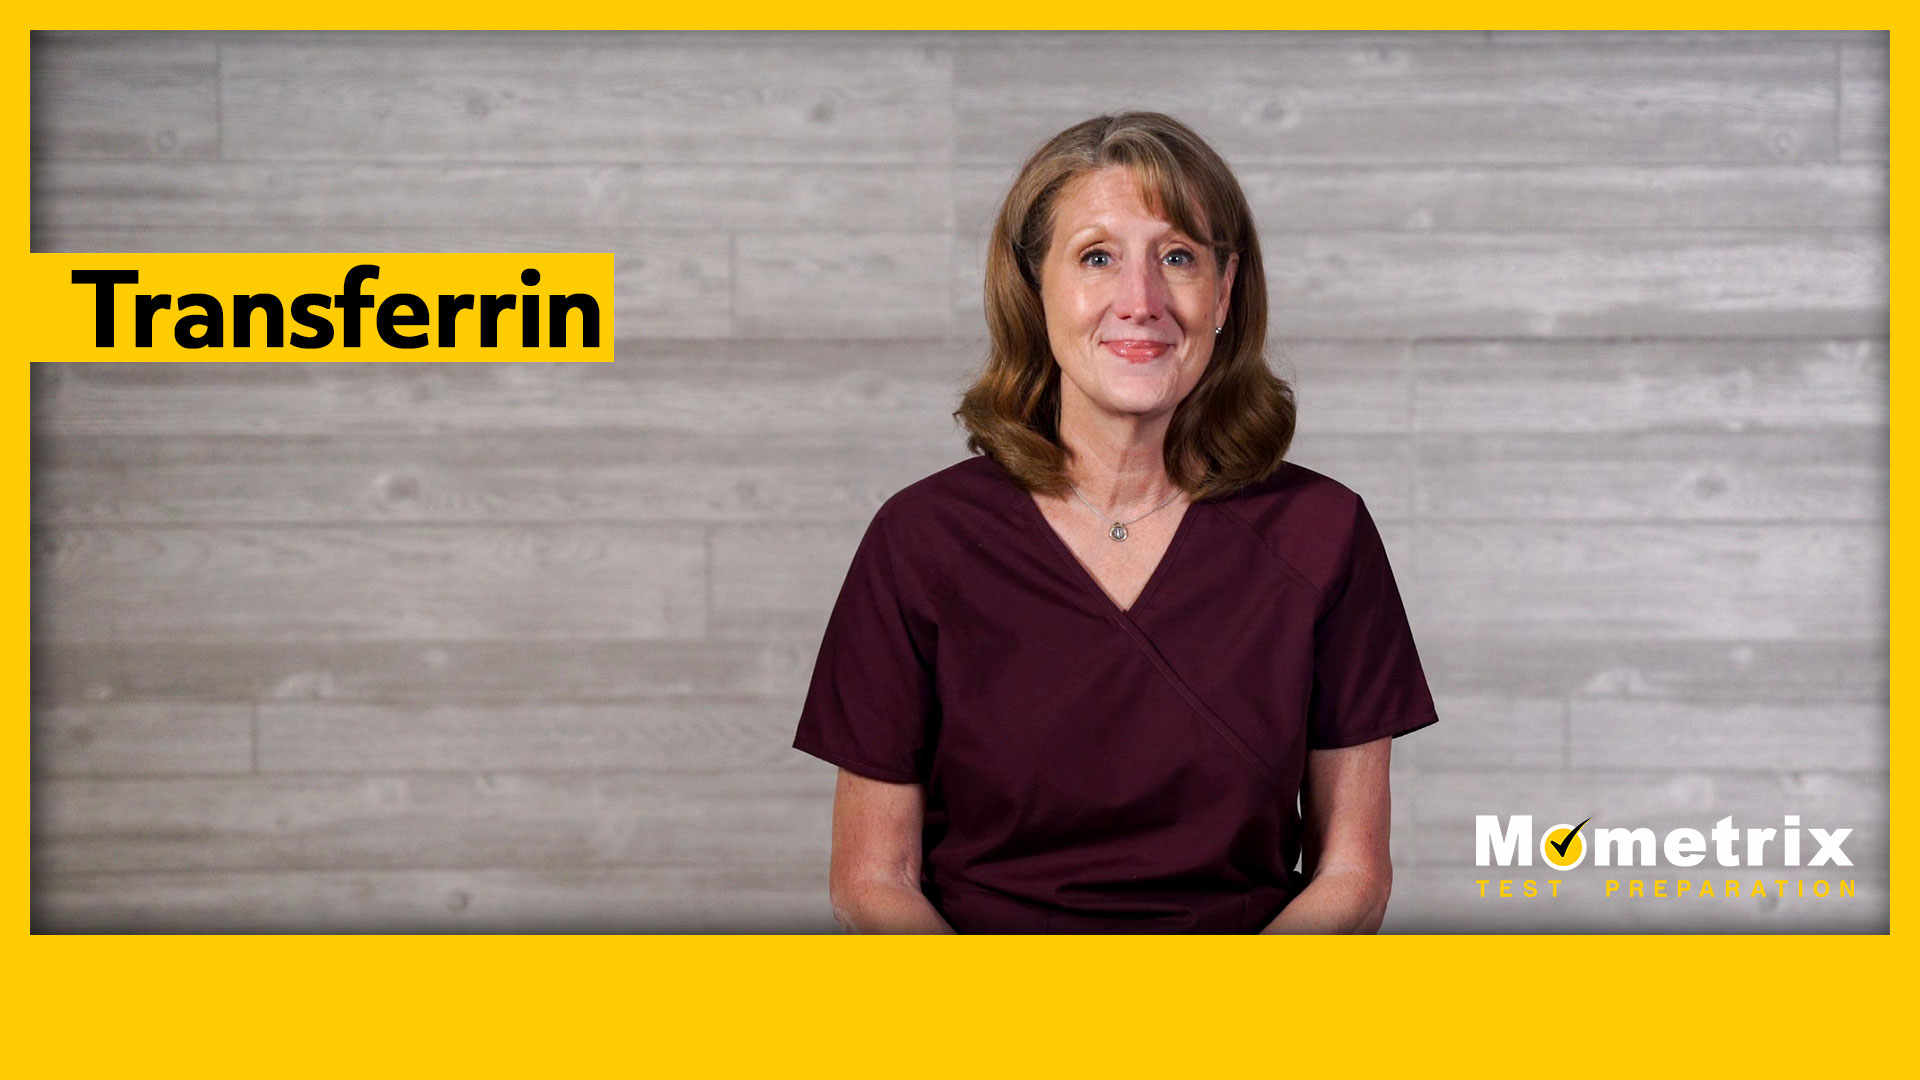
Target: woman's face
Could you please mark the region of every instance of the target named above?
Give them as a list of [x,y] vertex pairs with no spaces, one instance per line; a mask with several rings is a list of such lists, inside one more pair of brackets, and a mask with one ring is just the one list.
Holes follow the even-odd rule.
[[1217,326],[1225,323],[1237,256],[1217,267],[1209,248],[1148,211],[1132,171],[1111,165],[1073,180],[1057,196],[1053,236],[1041,270],[1041,294],[1052,352],[1061,368],[1062,409],[1091,407],[1110,414],[1148,417],[1170,412],[1196,386],[1210,358]]

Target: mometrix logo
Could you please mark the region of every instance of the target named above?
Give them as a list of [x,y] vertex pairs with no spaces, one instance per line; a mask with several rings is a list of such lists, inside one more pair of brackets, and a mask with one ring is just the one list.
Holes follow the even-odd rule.
[[[1671,829],[1657,845],[1667,864],[1690,868],[1705,860],[1709,837],[1719,866],[1764,866],[1768,845],[1778,840],[1785,866],[1800,866],[1802,831],[1798,815],[1784,815],[1783,828],[1735,828],[1731,815],[1718,820],[1707,834],[1691,828]],[[1587,828],[1590,817],[1576,824],[1558,823],[1547,828],[1536,846],[1546,864],[1557,870],[1571,870],[1585,862],[1591,846],[1594,866],[1656,866],[1656,836],[1650,828]],[[1535,845],[1532,815],[1511,815],[1503,826],[1499,815],[1476,815],[1476,866],[1531,866]],[[1854,865],[1841,848],[1853,829],[1827,830],[1809,827],[1804,832],[1819,846],[1805,866]]]

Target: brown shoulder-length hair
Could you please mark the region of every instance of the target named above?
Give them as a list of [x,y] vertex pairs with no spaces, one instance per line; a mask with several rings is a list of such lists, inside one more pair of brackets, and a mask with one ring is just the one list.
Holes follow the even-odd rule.
[[1014,181],[995,221],[986,264],[985,304],[992,345],[984,370],[964,395],[954,415],[968,430],[968,450],[989,455],[1029,490],[1058,494],[1067,490],[1066,453],[1059,440],[1060,370],[1050,348],[1038,280],[1051,239],[1057,198],[1069,181],[1109,165],[1127,166],[1139,180],[1143,204],[1212,250],[1217,269],[1239,254],[1228,314],[1205,373],[1171,416],[1163,450],[1169,478],[1196,500],[1221,496],[1267,477],[1279,467],[1294,433],[1296,412],[1292,388],[1270,370],[1264,357],[1268,296],[1257,236],[1243,191],[1224,160],[1189,127],[1162,113],[1131,111],[1094,117],[1058,133],[1029,158]]

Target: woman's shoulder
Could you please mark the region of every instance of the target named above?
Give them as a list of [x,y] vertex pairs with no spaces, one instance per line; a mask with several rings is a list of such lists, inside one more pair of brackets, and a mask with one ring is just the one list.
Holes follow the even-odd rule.
[[1351,512],[1358,493],[1337,479],[1289,460],[1284,460],[1268,477],[1248,485],[1225,497],[1222,502],[1252,513],[1270,514],[1283,512],[1304,513]]
[[1026,494],[998,464],[984,455],[975,455],[915,481],[886,498],[874,518],[885,525],[890,532],[921,547],[936,543],[941,539],[963,538],[991,525],[1025,528],[1015,497],[1026,499]]
[[992,458],[982,454],[971,456],[928,475],[902,488],[887,500],[885,506],[895,508],[895,512],[909,512],[956,502],[971,504],[998,501],[1011,479]]
[[920,598],[934,595],[962,561],[969,548],[981,546],[981,537],[991,529],[1024,529],[1026,525],[1010,495],[1027,496],[989,459],[974,456],[911,483],[884,500],[870,522],[856,559],[883,559],[903,590]]
[[1364,509],[1360,494],[1335,478],[1290,461],[1283,461],[1274,473],[1218,501],[1219,508],[1241,522],[1274,553],[1319,588],[1341,577]]

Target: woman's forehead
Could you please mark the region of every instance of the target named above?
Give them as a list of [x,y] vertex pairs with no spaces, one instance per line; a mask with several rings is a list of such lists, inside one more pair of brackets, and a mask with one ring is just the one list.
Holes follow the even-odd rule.
[[1161,194],[1143,170],[1115,163],[1080,174],[1064,185],[1055,204],[1054,222],[1056,235],[1062,235],[1091,226],[1118,213],[1143,212],[1181,231],[1193,233],[1196,239],[1205,237],[1206,217],[1201,207],[1186,206],[1190,227],[1183,226],[1168,213],[1169,205],[1164,205]]

